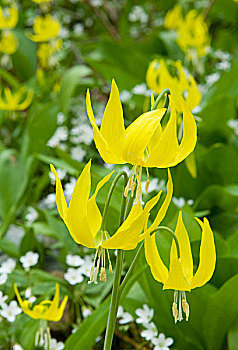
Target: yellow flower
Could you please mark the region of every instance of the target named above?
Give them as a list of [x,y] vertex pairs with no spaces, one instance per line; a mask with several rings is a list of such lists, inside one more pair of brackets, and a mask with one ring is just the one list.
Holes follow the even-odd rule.
[[14,290],[21,308],[22,308],[23,312],[29,316],[34,319],[38,319],[52,321],[57,322],[62,318],[64,310],[65,309],[68,298],[68,296],[65,296],[61,304],[59,306],[60,290],[59,285],[60,284],[56,283],[56,289],[54,297],[52,301],[46,300],[43,301],[39,304],[32,307],[32,303],[31,303],[27,300],[23,301],[17,288],[16,284],[14,284]]
[[182,24],[183,20],[182,9],[180,5],[175,5],[172,9],[167,12],[164,23],[165,28],[170,29],[175,29],[179,27]]
[[197,53],[197,57],[201,57],[205,55],[208,47],[210,46],[210,40],[208,31],[208,27],[206,23],[203,18],[203,15],[198,15],[196,10],[190,10],[187,14],[183,22],[178,29],[178,36],[177,41],[179,45],[185,53],[192,56],[192,51],[195,49]]
[[[10,89],[7,86],[4,90],[5,100],[3,100],[1,90],[0,91],[0,110],[6,110],[10,111],[25,110],[31,103],[33,98],[33,94],[34,94],[32,90],[27,90],[27,88],[26,87],[22,87],[14,93],[12,93]],[[25,101],[24,99],[23,101],[24,97],[25,95]]]
[[3,9],[0,5],[0,29],[11,29],[15,27],[18,21],[18,10],[16,6],[13,6],[9,8],[5,8]]
[[173,91],[184,96],[185,101],[189,108],[192,109],[199,105],[202,96],[198,89],[196,82],[192,75],[188,73],[186,73],[180,61],[170,61],[169,64],[171,67],[176,69],[177,73],[173,76],[169,71],[164,60],[160,59],[159,61],[157,60],[152,61],[148,68],[146,76],[146,80],[148,87],[152,90],[158,95],[163,89],[168,88]]
[[[100,129],[100,131],[96,123],[91,104],[89,91],[87,91],[86,103],[88,116],[93,128],[94,140],[97,148],[101,156],[106,163],[116,164],[131,163],[133,167],[128,186],[125,192],[125,197],[129,190],[134,190],[137,181],[136,201],[141,202],[141,181],[142,167],[150,167],[167,168],[176,165],[186,158],[194,149],[196,142],[196,124],[194,118],[181,96],[175,99],[173,93],[170,97],[171,115],[166,127],[162,127],[161,122],[166,109],[162,108],[145,113],[140,116],[125,129],[124,125],[123,112],[118,89],[114,79],[112,84],[110,97],[105,109]],[[177,113],[178,107],[183,113],[183,136],[181,142],[178,142],[177,133]]]
[[209,281],[213,274],[215,268],[216,256],[213,233],[210,227],[208,220],[205,217],[203,222],[196,218],[197,221],[202,229],[202,234],[200,250],[200,260],[198,268],[194,276],[193,273],[193,261],[188,233],[187,232],[182,219],[182,213],[180,211],[176,227],[175,234],[178,240],[180,251],[180,256],[179,258],[174,240],[172,243],[170,254],[170,265],[168,270],[161,259],[156,245],[155,234],[145,236],[145,255],[153,276],[159,282],[163,283],[163,289],[174,289],[174,300],[172,309],[175,322],[182,320],[182,308],[186,316],[186,320],[188,320],[189,314],[189,306],[187,302],[185,292],[195,288],[200,287]]
[[62,40],[55,40],[49,43],[44,43],[40,45],[37,51],[37,55],[39,59],[41,67],[45,69],[47,69],[57,64],[57,60],[54,56],[54,54],[60,50],[62,46]]
[[111,237],[108,232],[101,229],[102,217],[96,202],[96,197],[100,189],[110,178],[113,172],[104,177],[97,185],[96,190],[89,200],[91,185],[91,177],[90,173],[91,161],[89,161],[83,170],[77,181],[68,207],[65,198],[60,180],[55,169],[51,164],[51,170],[55,176],[56,180],[56,201],[58,210],[61,217],[65,223],[68,229],[70,234],[76,243],[81,244],[89,248],[95,248],[96,252],[93,266],[91,271],[90,282],[97,283],[97,277],[101,263],[100,280],[105,281],[106,277],[105,267],[106,251],[109,261],[109,271],[112,272],[111,264],[108,249],[117,249],[130,250],[135,248],[138,244],[140,235],[148,218],[150,211],[158,201],[161,194],[160,193],[145,204],[144,210],[140,204],[133,206],[127,218]]
[[0,42],[0,52],[4,53],[5,54],[12,55],[17,50],[18,44],[18,40],[17,40],[12,32],[7,30],[4,30],[1,35]]
[[35,33],[36,34],[27,33],[28,36],[32,41],[37,42],[42,42],[47,41],[50,39],[57,37],[61,28],[61,26],[58,20],[59,19],[54,18],[49,14],[48,13],[45,17],[41,16],[36,17],[33,25],[33,29]]
[[40,4],[50,2],[53,0],[31,0],[34,2]]

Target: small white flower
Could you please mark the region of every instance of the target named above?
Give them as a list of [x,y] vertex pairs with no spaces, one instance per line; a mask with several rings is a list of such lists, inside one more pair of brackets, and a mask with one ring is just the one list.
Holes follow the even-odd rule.
[[20,344],[14,344],[13,346],[13,350],[24,350],[21,346]]
[[4,296],[1,290],[0,293],[0,306],[5,303],[5,302],[8,298],[8,296]]
[[91,126],[87,124],[82,124],[78,126],[76,126],[70,130],[72,131],[70,133],[71,135],[71,139],[70,137],[71,142],[76,144],[83,143],[87,145],[90,145],[93,139],[93,134]]
[[74,255],[68,254],[66,257],[66,261],[67,265],[75,267],[81,266],[83,264],[83,260],[80,256],[76,255]]
[[14,259],[10,258],[8,259],[4,262],[2,264],[0,268],[0,274],[8,274],[12,272],[15,268],[16,264],[16,261]]
[[37,253],[31,252],[33,251],[28,251],[25,255],[25,256],[20,257],[20,261],[22,264],[23,268],[27,271],[29,271],[30,267],[36,265],[38,262],[39,258],[39,254]]
[[91,311],[89,308],[84,307],[83,309],[82,307],[82,312],[83,318],[86,318],[90,316],[92,312]]
[[48,195],[39,202],[39,208],[44,209],[42,208],[50,209],[54,208],[56,204],[56,195],[55,193],[51,193]]
[[53,148],[57,146],[59,146],[62,141],[66,141],[68,137],[68,128],[65,126],[61,126],[57,128],[55,133],[48,142],[47,144],[48,146]]
[[212,85],[218,80],[219,80],[220,76],[220,73],[215,73],[211,74],[207,76],[206,77],[206,83],[208,86],[208,87]]
[[50,339],[49,350],[60,350],[64,349],[64,343],[62,342],[57,342],[57,340],[52,338]]
[[151,92],[151,91],[147,89],[147,87],[145,83],[144,83],[137,85],[133,88],[132,92],[136,95],[141,95],[150,96]]
[[73,193],[73,191],[77,181],[75,178],[71,177],[69,183],[65,184],[65,188],[64,192],[66,199],[67,203],[69,202]]
[[3,304],[1,305],[2,309],[0,312],[1,316],[5,318],[10,322],[14,322],[17,315],[21,313],[22,312],[21,308],[19,308],[16,301],[11,301],[9,305],[5,304]]
[[120,94],[120,98],[122,102],[125,102],[129,100],[132,96],[131,92],[127,91],[128,90],[123,90]]
[[4,273],[5,274],[0,274],[0,285],[4,284],[7,280],[8,276],[8,275]]
[[135,7],[134,5],[128,17],[129,21],[133,22],[137,22],[138,21],[142,23],[140,24],[146,24],[148,21],[148,16],[145,12],[142,7],[136,5]]
[[63,39],[65,39],[69,37],[69,30],[66,28],[64,28],[62,27],[59,33],[59,37]]
[[122,324],[127,324],[133,321],[133,318],[131,314],[127,312],[125,312],[122,306],[119,306],[117,316],[117,318],[120,318],[119,323]]
[[187,202],[189,206],[192,206],[194,204],[194,200],[191,199],[190,198]]
[[63,123],[65,120],[66,119],[64,114],[61,112],[60,111],[57,115],[57,123],[58,125],[63,124]]
[[91,270],[93,263],[93,258],[90,256],[88,255],[84,257],[83,262],[80,268],[79,268],[81,273],[87,277],[90,277]]
[[37,211],[32,207],[28,207],[26,216],[25,217],[25,218],[28,222],[30,224],[32,223],[37,219],[38,215]]
[[221,50],[218,50],[214,52],[214,56],[219,59],[223,61],[227,61],[231,60],[231,54],[227,52],[225,52]]
[[[62,180],[64,179],[66,175],[66,171],[63,169],[56,169],[59,179]],[[56,180],[55,182],[55,177],[53,173],[50,170],[49,172],[49,176],[52,184],[55,184]]]
[[68,284],[74,285],[82,282],[84,278],[83,277],[80,268],[77,269],[71,268],[70,267],[64,275],[65,280],[66,280],[70,283]]
[[221,62],[220,62],[216,64],[216,68],[221,70],[228,71],[230,70],[231,64],[229,61],[223,61]]
[[95,7],[99,7],[102,6],[103,2],[103,0],[90,0],[91,5]]
[[75,34],[79,36],[83,34],[84,32],[84,26],[80,23],[78,23],[74,25],[73,29]]
[[152,319],[154,314],[154,310],[149,308],[148,305],[144,304],[143,307],[143,309],[138,308],[135,312],[137,316],[139,316],[140,317],[136,319],[136,323],[140,323],[144,325],[149,323]]
[[169,350],[169,348],[173,343],[174,342],[172,338],[165,338],[165,335],[162,333],[160,333],[158,338],[156,338],[152,339],[152,342],[154,346],[155,344],[154,350]]
[[179,198],[173,197],[172,200],[175,205],[179,208],[182,208],[185,204],[185,199],[181,197]]
[[158,335],[158,331],[156,325],[152,322],[149,323],[144,325],[146,329],[141,332],[141,336],[147,340],[148,341],[149,341],[154,338]]
[[25,295],[26,299],[28,299],[29,302],[33,304],[36,300],[36,297],[31,295],[31,288],[27,288],[25,291]]
[[78,146],[76,147],[71,148],[71,157],[76,160],[80,162],[81,162],[86,154],[86,151],[81,148],[83,147]]

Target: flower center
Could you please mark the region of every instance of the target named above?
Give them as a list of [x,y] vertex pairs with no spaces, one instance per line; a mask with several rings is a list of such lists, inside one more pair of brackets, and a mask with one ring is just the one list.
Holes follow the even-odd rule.
[[[131,197],[135,196],[134,195],[135,189],[136,191],[136,192],[134,204],[139,204],[143,205],[144,203],[142,200],[142,189],[141,184],[142,170],[142,166],[140,165],[134,165],[131,171],[129,179],[124,191],[124,196],[127,197],[130,190],[131,192]],[[149,185],[150,182],[148,178],[149,178],[149,175],[148,168],[146,168],[147,174],[147,179],[145,189],[147,193]]]
[[182,315],[182,311],[185,313],[186,317],[186,321],[188,321],[189,315],[189,305],[186,299],[186,296],[185,291],[181,291],[175,290],[174,293],[174,300],[173,304],[172,309],[173,316],[175,320],[175,323],[177,323],[177,321],[182,321],[183,319]]
[[[96,249],[96,251],[92,268],[91,269],[90,275],[90,279],[88,282],[89,284],[93,282],[95,284],[97,284],[97,278],[100,268],[100,273],[99,278],[100,276],[100,281],[106,282],[106,276],[107,278],[106,269],[106,251],[109,264],[109,272],[112,273],[113,273],[112,266],[108,249],[105,249],[100,246]],[[101,269],[100,267],[101,265]]]

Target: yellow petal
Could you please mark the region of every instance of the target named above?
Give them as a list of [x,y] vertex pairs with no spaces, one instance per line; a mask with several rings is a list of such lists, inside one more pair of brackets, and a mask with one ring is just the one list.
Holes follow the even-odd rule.
[[202,234],[200,250],[200,259],[198,268],[191,283],[191,288],[199,287],[203,285],[210,280],[212,276],[215,269],[216,257],[216,253],[213,233],[209,224],[208,220],[204,217],[204,222],[196,218],[198,222],[202,229]]
[[150,267],[151,272],[154,278],[159,282],[160,282],[164,283],[168,278],[168,270],[166,266],[164,264],[159,254],[156,243],[155,238],[155,234],[151,235],[147,234],[144,241],[145,250],[145,254],[146,260],[147,262]]
[[33,311],[29,308],[32,304],[27,300],[23,301],[17,288],[16,284],[14,282],[14,290],[18,300],[19,304],[23,311],[25,313],[30,316],[30,317],[34,319],[38,319],[38,317],[34,311]]
[[169,289],[185,291],[191,291],[191,288],[187,280],[185,279],[182,268],[181,259],[175,258],[171,260],[170,259],[169,275],[167,280],[164,284],[163,289]]
[[125,131],[122,106],[120,99],[119,91],[114,79],[112,80],[111,91],[110,96],[104,112],[100,129],[100,133],[107,143],[115,157],[120,160],[123,164],[124,162],[122,155],[122,146],[124,142],[125,136]]
[[56,202],[58,210],[60,215],[63,220],[67,220],[67,216],[68,208],[66,200],[64,194],[61,182],[57,174],[56,170],[52,164],[50,164],[50,168],[55,177],[56,181]]
[[111,164],[120,164],[126,162],[116,158],[109,146],[107,142],[103,137],[97,126],[93,112],[91,102],[89,90],[87,90],[86,99],[87,113],[91,124],[93,128],[94,141],[97,148],[104,162]]
[[155,99],[153,93],[151,93],[151,111],[152,109],[152,108],[155,102]]
[[153,135],[156,128],[159,124],[166,110],[165,107],[157,110],[148,112],[143,114],[139,117],[132,123],[128,127],[126,130],[126,139],[124,144],[123,151],[124,159],[128,162],[132,164],[138,165],[142,165],[147,166],[144,158],[144,154],[146,147],[150,141]]
[[94,238],[101,226],[102,218],[101,213],[97,205],[96,201],[96,197],[101,187],[107,182],[108,182],[111,176],[114,172],[113,170],[112,172],[103,178],[97,185],[95,192],[91,198],[89,199],[87,207],[87,220],[93,236]]
[[[182,215],[182,211],[180,211],[179,214],[177,223],[175,231],[175,235],[177,236],[179,244],[181,257],[181,261],[183,273],[187,281],[191,282],[191,281],[193,277],[193,260],[192,256],[190,243],[188,234],[183,222]],[[174,240],[172,242],[171,251],[171,255],[170,259],[173,260],[173,258],[177,258],[177,253],[176,246]],[[172,253],[175,252],[175,254]]]
[[186,103],[189,109],[192,109],[199,105],[201,100],[202,96],[199,90],[198,89],[195,79],[190,74],[190,81],[191,85],[188,90],[188,95],[186,99]]
[[59,300],[60,296],[60,290],[59,285],[60,284],[56,283],[56,288],[54,297],[50,304],[50,305],[48,309],[44,314],[42,318],[44,319],[53,321],[57,319],[58,317]]
[[31,91],[28,91],[26,98],[23,102],[18,105],[18,110],[24,110],[31,104],[33,97],[34,93],[33,90],[29,90]]

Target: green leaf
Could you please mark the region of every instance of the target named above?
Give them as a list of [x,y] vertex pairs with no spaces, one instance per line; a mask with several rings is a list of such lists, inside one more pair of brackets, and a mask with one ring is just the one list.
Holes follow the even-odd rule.
[[17,248],[14,243],[4,238],[0,240],[0,250],[4,253],[14,258],[18,258],[19,256],[19,252]]
[[228,349],[231,350],[237,350],[238,338],[238,321],[236,321],[232,327],[230,329],[228,333]]

